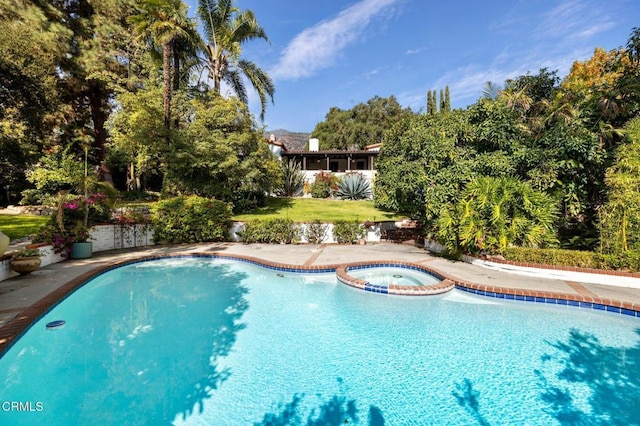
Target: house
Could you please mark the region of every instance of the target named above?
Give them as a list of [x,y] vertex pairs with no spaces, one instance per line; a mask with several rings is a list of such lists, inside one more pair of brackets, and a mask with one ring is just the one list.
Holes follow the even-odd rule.
[[284,143],[280,141],[277,140],[275,135],[271,133],[269,140],[269,148],[270,150],[276,157],[281,158],[281,155],[282,151],[286,151],[287,149]]
[[381,144],[380,143],[367,146],[365,150],[319,150],[319,140],[315,138],[309,140],[309,151],[288,151],[284,145],[280,142],[276,141],[273,134],[269,141],[271,151],[283,160],[292,160],[297,162],[301,165],[301,169],[305,175],[305,181],[309,183],[314,183],[316,175],[322,171],[327,172],[331,172],[339,177],[347,173],[356,172],[361,173],[371,183],[373,183],[377,158]]

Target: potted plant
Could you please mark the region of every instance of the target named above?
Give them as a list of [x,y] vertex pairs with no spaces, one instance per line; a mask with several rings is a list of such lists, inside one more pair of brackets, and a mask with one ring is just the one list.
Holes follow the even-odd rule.
[[11,267],[13,270],[21,275],[26,275],[38,269],[41,265],[40,252],[38,248],[31,248],[25,247],[13,253]]
[[78,224],[71,230],[70,234],[72,241],[71,247],[70,258],[75,259],[83,259],[91,257],[92,253],[92,242],[88,240],[90,237],[89,230],[85,225]]
[[6,235],[4,233],[0,232],[0,256],[2,256],[10,245],[10,238]]

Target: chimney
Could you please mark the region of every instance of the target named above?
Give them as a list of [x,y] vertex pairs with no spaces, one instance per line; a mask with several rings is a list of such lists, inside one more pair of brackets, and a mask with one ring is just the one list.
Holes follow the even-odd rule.
[[319,140],[316,138],[313,138],[309,139],[309,151],[311,152],[315,152],[319,151]]

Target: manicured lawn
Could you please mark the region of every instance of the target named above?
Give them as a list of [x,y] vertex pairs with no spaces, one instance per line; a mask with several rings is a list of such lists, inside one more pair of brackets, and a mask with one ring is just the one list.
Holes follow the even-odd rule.
[[0,230],[12,240],[24,237],[35,233],[50,220],[49,216],[37,216],[15,215],[0,215]]
[[375,208],[372,201],[357,201],[302,198],[269,198],[266,207],[260,208],[249,214],[236,215],[233,219],[237,221],[246,221],[258,219],[289,218],[296,222],[309,222],[317,219],[324,222],[333,222],[339,220],[379,221],[390,220],[397,220],[407,217],[399,213],[383,211]]

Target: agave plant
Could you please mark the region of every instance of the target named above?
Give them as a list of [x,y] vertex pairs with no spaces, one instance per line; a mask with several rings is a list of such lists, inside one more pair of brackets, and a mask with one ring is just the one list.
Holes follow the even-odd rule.
[[301,170],[300,164],[296,161],[288,160],[282,163],[283,175],[283,181],[282,186],[280,189],[281,194],[288,197],[298,195],[302,190],[305,178],[305,174]]
[[351,173],[345,175],[338,184],[338,188],[335,195],[340,199],[359,200],[371,198],[372,194],[371,187],[369,183],[363,175],[359,173]]

